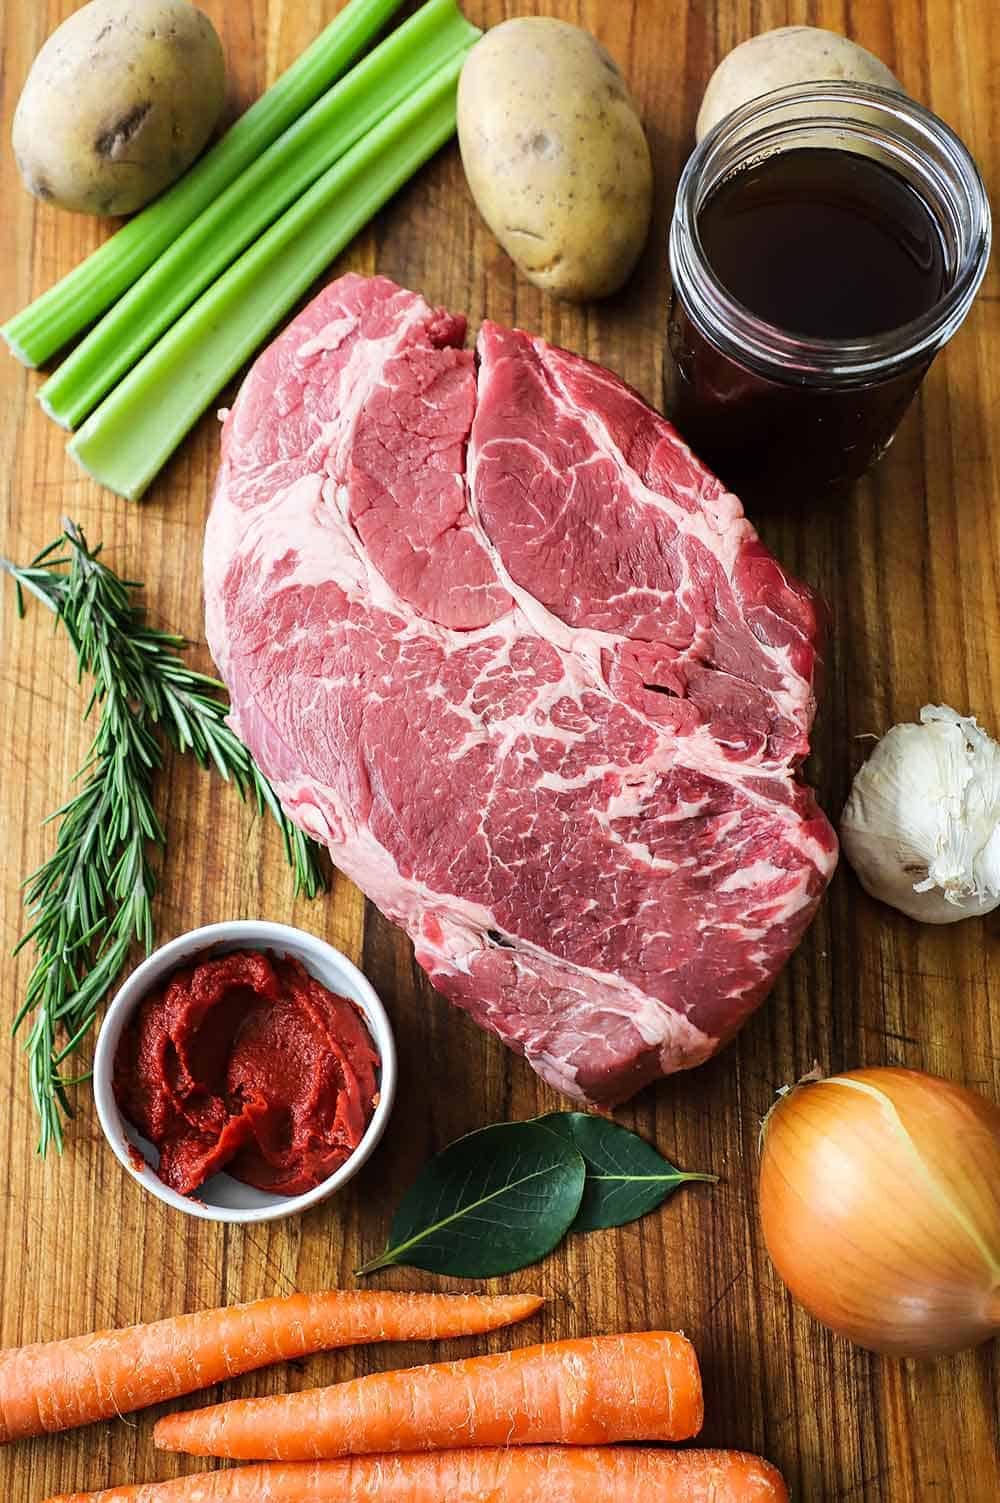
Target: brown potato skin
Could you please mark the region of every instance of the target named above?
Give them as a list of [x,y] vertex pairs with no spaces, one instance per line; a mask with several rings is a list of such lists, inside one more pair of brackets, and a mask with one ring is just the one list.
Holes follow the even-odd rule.
[[871,52],[838,33],[811,26],[785,26],[759,34],[738,45],[719,64],[708,83],[696,123],[696,138],[699,142],[715,124],[737,108],[766,93],[782,87],[821,81],[852,82],[877,85],[901,91],[901,85],[885,64]]
[[183,173],[205,145],[218,120],[225,99],[225,66],[221,42],[208,17],[186,0],[91,0],[51,34],[32,65],[15,113],[12,140],[18,167],[28,189],[42,200],[73,211],[101,215],[126,215],[143,206]]
[[469,54],[460,79],[458,110],[459,140],[467,179],[478,209],[501,245],[532,283],[559,296],[578,301],[607,296],[618,290],[632,273],[647,238],[652,208],[653,176],[649,147],[639,117],[617,65],[600,43],[586,31],[560,20],[534,17],[510,20],[490,30]]

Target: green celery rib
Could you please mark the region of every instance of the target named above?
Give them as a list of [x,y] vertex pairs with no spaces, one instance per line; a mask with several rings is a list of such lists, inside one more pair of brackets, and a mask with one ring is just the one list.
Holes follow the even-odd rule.
[[71,454],[93,478],[128,499],[138,499],[207,406],[336,255],[432,154],[448,141],[455,131],[457,83],[467,48],[448,61],[437,75],[387,116],[330,169],[180,318],[90,417],[68,446]]
[[13,353],[28,366],[39,366],[102,314],[215,198],[303,113],[345,71],[401,4],[401,0],[350,0],[347,5],[277,81],[178,182],[128,222],[75,269],[0,328]]
[[193,222],[85,338],[37,393],[46,412],[65,427],[76,428],[94,409],[100,400],[211,283],[309,186],[387,114],[439,70],[445,61],[470,45],[479,33],[460,13],[454,0],[428,0],[427,4],[330,90]]

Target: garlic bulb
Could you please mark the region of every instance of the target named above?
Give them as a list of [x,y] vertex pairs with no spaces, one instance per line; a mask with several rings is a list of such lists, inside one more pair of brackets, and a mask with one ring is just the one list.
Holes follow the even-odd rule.
[[924,706],[919,724],[897,724],[883,737],[856,776],[840,822],[843,851],[868,893],[923,922],[946,923],[989,912],[1000,905],[1000,746],[981,729],[974,718],[962,716],[948,706]]

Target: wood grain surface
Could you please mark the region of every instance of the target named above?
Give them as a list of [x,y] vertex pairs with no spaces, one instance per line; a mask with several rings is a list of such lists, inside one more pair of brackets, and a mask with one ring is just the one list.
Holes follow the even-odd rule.
[[[997,1345],[933,1365],[879,1361],[832,1337],[793,1307],[767,1261],[754,1208],[757,1130],[775,1089],[819,1061],[829,1070],[891,1062],[936,1070],[1000,1100],[1000,918],[924,929],[868,900],[843,866],[810,932],[767,1004],[728,1050],[706,1067],[648,1091],[619,1115],[682,1166],[717,1171],[721,1185],[690,1187],[642,1224],[580,1240],[508,1284],[548,1295],[545,1318],[514,1341],[653,1326],[683,1327],[695,1340],[705,1369],[707,1443],[756,1449],[781,1465],[798,1500],[989,1502],[999,1497]],[[293,903],[279,841],[219,780],[170,761],[158,791],[170,841],[156,917],[161,941],[202,922],[249,915],[297,923],[328,937],[360,963],[388,1003],[399,1035],[403,1083],[395,1118],[382,1149],[346,1194],[297,1221],[230,1231],[169,1213],[129,1181],[102,1141],[88,1089],[82,1089],[64,1158],[39,1161],[23,1061],[15,1044],[0,1047],[0,1342],[10,1345],[285,1291],[352,1283],[352,1268],[381,1247],[394,1203],[428,1156],[458,1135],[495,1119],[525,1117],[560,1104],[526,1067],[438,998],[416,970],[408,943],[339,878],[328,901]],[[554,13],[592,28],[623,64],[648,126],[658,175],[656,223],[639,272],[624,294],[600,307],[561,306],[520,281],[470,204],[456,148],[445,150],[330,270],[381,271],[470,316],[516,323],[609,365],[659,406],[663,401],[668,225],[675,182],[690,145],[700,94],[716,62],[734,43],[765,27],[804,21],[848,32],[883,57],[910,90],[946,118],[973,148],[994,195],[1000,178],[1000,41],[990,0],[467,0],[468,15],[485,26],[512,14]],[[1000,729],[1000,277],[995,261],[966,326],[933,368],[887,459],[844,506],[756,518],[783,562],[828,595],[836,625],[810,772],[835,817],[869,735],[942,699]],[[203,668],[200,550],[219,433],[208,415],[140,506],[120,501],[81,476],[32,397],[40,378],[0,355],[0,551],[23,561],[57,534],[63,513],[76,517],[119,569],[145,581],[153,619],[190,635]],[[0,598],[0,943],[5,1015],[12,1016],[30,964],[5,958],[23,928],[18,882],[51,848],[41,818],[59,803],[83,752],[82,701],[65,644],[40,606],[18,624],[10,588]],[[34,53],[74,0],[5,0],[2,16],[0,317],[7,316],[80,260],[107,232],[96,222],[37,205],[21,188],[8,144],[12,109]],[[0,1498],[25,1503],[65,1489],[172,1475],[179,1467],[150,1448],[154,1413],[0,1453]],[[338,0],[200,0],[218,25],[229,63],[231,112],[244,108],[336,12]],[[251,1377],[213,1394],[275,1392],[426,1358],[426,1349],[357,1351]],[[380,1276],[384,1287],[441,1286],[402,1270]]]

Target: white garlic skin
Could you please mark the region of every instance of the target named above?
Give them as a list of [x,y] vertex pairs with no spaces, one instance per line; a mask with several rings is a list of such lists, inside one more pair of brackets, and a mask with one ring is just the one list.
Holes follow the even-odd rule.
[[840,832],[844,853],[869,894],[919,921],[942,924],[989,913],[1000,906],[1000,747],[969,717],[963,717],[948,706],[924,706],[920,724],[897,724],[882,738],[856,777],[842,816]]

